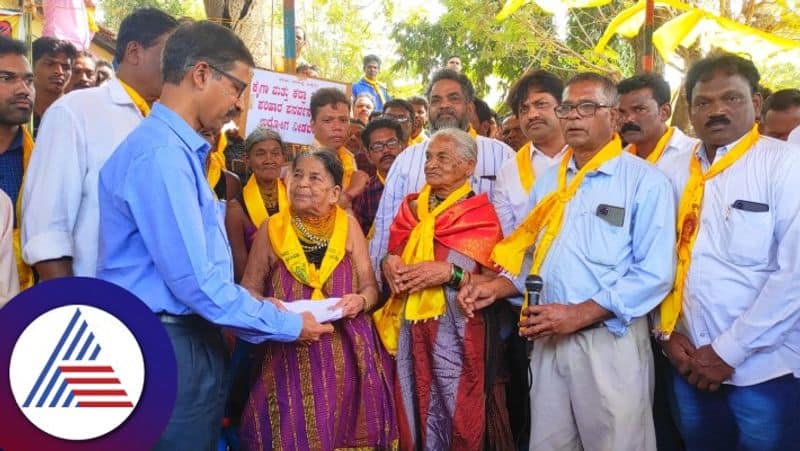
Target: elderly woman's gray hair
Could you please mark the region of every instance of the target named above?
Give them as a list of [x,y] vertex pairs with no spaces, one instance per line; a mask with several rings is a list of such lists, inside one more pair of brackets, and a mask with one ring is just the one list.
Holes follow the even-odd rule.
[[429,146],[436,141],[443,139],[451,140],[455,144],[457,156],[458,155],[466,161],[477,161],[477,145],[475,140],[465,131],[455,128],[446,128],[436,132],[430,139]]
[[278,132],[272,129],[259,127],[248,135],[245,141],[245,153],[249,154],[254,146],[259,143],[270,140],[274,140],[279,143],[284,154],[288,159],[288,149]]

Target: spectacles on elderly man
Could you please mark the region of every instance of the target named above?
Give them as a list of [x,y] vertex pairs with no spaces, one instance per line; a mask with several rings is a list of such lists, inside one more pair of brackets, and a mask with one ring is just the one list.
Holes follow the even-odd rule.
[[555,115],[560,119],[565,119],[569,116],[573,109],[577,110],[579,116],[586,118],[593,117],[599,108],[612,108],[612,106],[590,101],[584,101],[577,104],[563,103],[554,108]]
[[385,150],[396,150],[399,146],[400,142],[397,138],[393,138],[383,142],[379,142],[381,141],[370,143],[369,150],[376,153],[381,152]]

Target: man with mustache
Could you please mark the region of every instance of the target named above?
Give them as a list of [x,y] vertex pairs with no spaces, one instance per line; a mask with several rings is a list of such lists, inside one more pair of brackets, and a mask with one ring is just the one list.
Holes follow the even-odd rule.
[[687,136],[680,130],[675,127],[668,127],[665,122],[671,117],[670,90],[669,84],[658,74],[646,73],[631,77],[620,82],[617,88],[620,95],[620,102],[619,106],[620,116],[619,131],[624,141],[629,144],[628,151],[654,164],[658,165],[662,158],[674,152],[689,152],[698,141]]
[[81,51],[77,55],[73,63],[71,76],[65,92],[70,92],[74,90],[88,88],[96,86],[96,62],[94,58],[89,52]]
[[39,124],[46,110],[63,95],[71,75],[72,65],[77,54],[77,49],[69,41],[48,37],[41,37],[33,41],[32,48],[34,79],[34,84],[37,94],[34,105],[34,137],[38,134]]
[[355,217],[359,222],[365,235],[369,239],[372,235],[372,227],[389,170],[396,158],[407,146],[403,137],[404,132],[400,123],[390,118],[380,118],[370,122],[360,135],[370,161],[376,168],[376,174],[371,177],[363,193],[353,200],[352,208]]
[[530,449],[538,451],[588,449],[615,451],[656,451],[652,414],[653,366],[647,314],[659,304],[669,290],[674,268],[675,214],[672,186],[666,176],[653,166],[625,152],[616,131],[618,118],[616,86],[610,79],[596,73],[582,73],[567,82],[562,102],[556,109],[569,148],[559,164],[546,172],[534,184],[527,215],[516,230],[493,249],[492,260],[508,272],[489,281],[463,287],[458,300],[465,315],[471,317],[475,310],[491,305],[495,300],[524,293],[527,275],[540,275],[544,285],[537,305],[523,305],[519,334],[534,342],[530,366],[532,384],[530,392],[531,416]]
[[312,134],[320,147],[331,150],[341,160],[344,170],[342,192],[339,205],[345,208],[349,208],[354,198],[363,192],[369,180],[369,175],[358,168],[355,157],[345,146],[348,137],[350,125],[350,105],[345,94],[337,88],[321,88],[312,95],[310,101]]
[[502,119],[498,135],[499,139],[508,145],[513,149],[518,150],[525,145],[527,139],[521,127],[519,119],[512,113],[506,116]]
[[428,112],[429,106],[427,100],[421,96],[413,96],[408,99],[408,102],[414,107],[414,124],[409,141],[409,145],[413,145],[421,143],[428,139],[428,137],[425,129],[428,123]]
[[118,65],[117,76],[99,89],[84,89],[61,98],[50,107],[42,125],[25,179],[22,226],[23,257],[27,263],[33,265],[42,280],[70,276],[95,276],[97,264],[99,211],[97,192],[99,171],[114,150],[150,111],[150,105],[161,95],[161,55],[165,41],[178,24],[174,18],[157,9],[137,9],[123,20],[118,34],[115,55]]
[[384,117],[396,120],[401,126],[403,133],[401,139],[403,139],[404,143],[403,147],[405,148],[410,140],[415,119],[414,107],[407,101],[402,99],[392,99],[385,104],[383,113]]
[[760,128],[763,135],[786,141],[791,132],[800,125],[800,90],[796,89],[784,89],[771,94],[765,101]]
[[668,155],[661,167],[672,180],[678,205],[678,261],[673,289],[658,309],[656,331],[662,341],[662,348],[672,365],[668,374],[677,422],[687,450],[796,450],[800,445],[800,416],[796,415],[800,394],[798,363],[800,307],[800,185],[795,177],[800,169],[800,152],[783,142],[761,136],[755,120],[763,102],[757,88],[760,76],[753,62],[736,55],[722,53],[699,60],[690,67],[685,82],[690,121],[702,143],[691,152]]
[[243,94],[250,84],[254,62],[245,44],[228,28],[206,21],[184,23],[163,44],[163,87],[159,101],[108,159],[99,175],[100,227],[100,250],[97,275],[130,291],[144,301],[165,327],[175,352],[178,376],[177,399],[168,424],[154,450],[159,451],[216,449],[226,400],[228,356],[222,338],[220,326],[232,327],[239,336],[255,343],[271,340],[286,342],[298,340],[316,341],[322,333],[334,331],[331,325],[319,325],[307,311],[301,315],[279,310],[270,302],[263,302],[235,283],[231,253],[222,218],[222,206],[209,188],[204,164],[210,145],[198,132],[202,130],[217,130],[240,114],[244,106]]
[[[23,175],[26,170],[33,146],[31,135],[24,125],[29,121],[32,113],[35,94],[34,76],[27,58],[27,49],[23,43],[4,36],[0,36],[0,189],[9,196],[12,207],[17,205],[23,179]],[[17,269],[14,273],[18,278],[15,286],[25,288],[32,284],[32,273],[22,260],[21,254],[19,226],[21,221],[14,213],[15,209],[11,208],[8,222],[12,231],[8,238],[13,238],[13,256],[16,260]]]
[[[426,94],[430,108],[429,116],[433,132],[451,127],[467,131],[477,141],[478,153],[476,168],[471,180],[473,191],[477,194],[488,193],[491,201],[493,190],[500,168],[505,161],[512,158],[515,153],[506,144],[494,139],[480,136],[469,125],[469,111],[473,109],[474,89],[472,84],[466,76],[450,69],[441,69],[433,75]],[[419,192],[425,184],[424,167],[428,145],[427,141],[407,148],[396,159],[386,181],[384,190],[375,218],[375,233],[370,242],[369,252],[380,281],[380,262],[387,252],[390,226],[405,196],[411,193]]]
[[505,236],[509,235],[523,216],[535,180],[551,167],[561,161],[566,147],[560,123],[553,110],[562,102],[563,82],[553,74],[545,71],[537,70],[526,74],[516,82],[510,91],[506,101],[519,121],[523,133],[529,142],[517,150],[516,157],[505,162],[501,169],[493,193],[495,206]]

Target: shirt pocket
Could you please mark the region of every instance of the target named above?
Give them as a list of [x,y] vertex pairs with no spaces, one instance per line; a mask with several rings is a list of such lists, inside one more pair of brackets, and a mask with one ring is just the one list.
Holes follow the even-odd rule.
[[[590,263],[606,267],[615,267],[623,261],[628,253],[629,238],[627,233],[626,224],[621,227],[613,225],[599,217],[594,212],[584,211],[580,217],[578,234],[580,234],[585,257]],[[630,219],[625,217],[626,223]]]
[[731,263],[742,266],[753,266],[767,264],[769,260],[769,254],[772,236],[772,215],[768,212],[753,212],[735,208],[729,207],[728,214],[723,225],[723,236],[721,240],[722,248],[722,255]]

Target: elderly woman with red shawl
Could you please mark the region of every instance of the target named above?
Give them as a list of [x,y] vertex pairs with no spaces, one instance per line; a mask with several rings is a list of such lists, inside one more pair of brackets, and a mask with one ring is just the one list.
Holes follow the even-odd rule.
[[387,350],[396,356],[395,392],[401,449],[472,450],[513,448],[507,412],[501,402],[494,402],[491,370],[498,359],[498,333],[492,310],[483,310],[468,319],[459,308],[456,299],[458,289],[470,281],[483,278],[482,272],[491,267],[490,256],[493,247],[502,237],[499,220],[486,194],[474,195],[470,182],[477,162],[477,145],[470,135],[458,129],[443,129],[431,138],[426,154],[425,173],[427,183],[420,192],[406,197],[390,229],[389,254],[382,260],[382,271],[393,296],[374,315],[379,335]]

